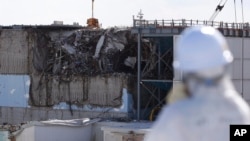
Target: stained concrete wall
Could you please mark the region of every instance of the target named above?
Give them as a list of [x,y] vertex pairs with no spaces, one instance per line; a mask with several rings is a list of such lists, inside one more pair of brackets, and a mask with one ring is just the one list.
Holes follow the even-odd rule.
[[62,82],[58,81],[54,78],[48,78],[46,81],[46,78],[42,79],[39,77],[31,78],[32,87],[30,89],[30,101],[32,105],[39,106],[52,106],[60,103],[61,102],[72,102],[72,104],[80,105],[89,104],[99,106],[109,106],[116,107],[121,105],[122,89],[127,87],[128,89],[129,77],[123,74],[109,74],[111,75],[93,76],[92,77],[86,76],[76,76],[72,77],[72,81],[66,82]]
[[26,74],[28,73],[29,63],[29,59],[30,55],[29,53],[31,45],[33,42],[31,37],[28,31],[16,29],[8,30],[10,29],[3,29],[1,30],[0,31],[0,73],[3,74]]
[[[93,105],[88,104],[83,106],[78,106],[72,103],[71,106],[64,102],[61,103],[52,107],[40,106],[42,107],[33,107],[28,104],[28,100],[29,96],[28,94],[29,80],[27,75],[23,76],[8,75],[8,76],[4,75],[0,76],[0,125],[4,123],[17,124],[23,122],[31,121],[35,120],[36,121],[54,119],[66,119],[85,118],[83,117],[90,118],[94,118],[98,117],[105,118],[116,118],[129,119],[133,114],[133,102],[131,94],[128,93],[127,89],[123,88],[121,95],[122,95],[121,100],[122,105],[118,107],[105,107]],[[95,94],[89,97],[95,98],[99,101],[107,102],[108,98],[103,93],[102,97]],[[94,90],[98,91],[100,88],[96,87]],[[75,98],[73,93],[72,98]],[[104,89],[102,92],[106,92]],[[116,100],[112,101],[116,103]],[[116,84],[110,83],[114,85]],[[104,81],[105,79],[101,80]],[[93,84],[94,87],[94,81]]]
[[[123,102],[121,98],[123,89],[128,87],[128,76],[125,74],[112,74],[109,76],[101,75],[94,77],[90,76],[82,77],[76,76],[72,82],[64,83],[58,81],[54,78],[46,84],[47,78],[41,79],[44,74],[45,73],[39,72],[40,74],[35,77],[37,83],[33,83],[34,77],[30,77],[32,86],[30,90],[26,88],[25,96],[29,99],[29,103],[25,104],[27,107],[8,105],[9,103],[2,105],[0,103],[0,123],[8,123],[15,124],[32,120],[64,119],[80,118],[87,117],[107,117],[111,118],[128,117],[128,112],[116,112],[105,109],[110,107],[119,109]],[[44,40],[45,36],[49,36],[54,43],[58,40],[59,43],[66,37],[67,37],[77,30],[61,29],[54,30],[46,29],[27,28],[29,29],[0,29],[0,74],[26,75],[33,76],[34,73],[39,73],[35,70],[34,63],[34,51],[38,45],[40,50],[38,52],[47,54],[43,49],[47,47],[51,47],[51,44],[46,44]],[[63,109],[53,109],[53,105],[59,104],[62,102],[70,102],[74,104],[82,106],[85,104],[91,104],[97,107],[100,106],[104,106],[104,109],[95,111],[84,110],[80,108],[72,111]],[[24,96],[23,91],[16,91],[19,89],[13,89],[17,95]],[[14,95],[10,95],[14,92],[7,91],[5,94],[11,99]],[[89,31],[88,38],[92,33],[96,35],[96,31]],[[35,101],[36,106],[34,107],[28,105]],[[40,56],[36,56],[36,59],[45,59]],[[1,85],[0,98],[1,96],[2,88],[6,85]],[[39,41],[40,33],[43,38]],[[13,81],[13,88],[17,86]],[[41,80],[46,83],[40,84]],[[42,63],[46,63],[44,60],[41,60]],[[50,94],[46,93],[50,90]],[[25,82],[23,82],[25,88]],[[31,91],[33,92],[31,96]],[[44,64],[37,64],[40,65]]]
[[29,108],[9,107],[0,107],[0,124],[7,123],[13,124],[17,124],[24,123],[28,121],[43,121],[51,119],[63,119],[61,120],[68,119],[88,118],[99,118],[99,117],[112,119],[113,118],[127,118],[131,115],[125,112],[118,112],[98,111],[90,111],[78,110],[74,110],[73,109],[72,114],[70,110],[58,109],[53,109],[44,107],[36,108]]

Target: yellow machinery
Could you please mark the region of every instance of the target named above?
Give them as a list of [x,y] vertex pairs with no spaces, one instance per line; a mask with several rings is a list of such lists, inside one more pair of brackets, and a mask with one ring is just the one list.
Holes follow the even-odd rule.
[[99,28],[99,24],[98,19],[94,18],[94,0],[92,0],[92,18],[87,19],[87,26],[90,28]]

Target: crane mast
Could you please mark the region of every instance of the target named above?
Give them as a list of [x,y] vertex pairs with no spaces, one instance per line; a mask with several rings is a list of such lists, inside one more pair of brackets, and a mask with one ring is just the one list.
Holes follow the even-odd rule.
[[218,14],[224,7],[225,3],[226,5],[227,0],[223,0],[225,1],[221,0],[217,6],[216,7],[215,11],[211,17],[210,17],[209,21],[214,21],[214,20]]
[[92,28],[99,28],[99,24],[98,19],[94,18],[94,0],[92,0],[92,14],[91,18],[87,19],[87,27]]

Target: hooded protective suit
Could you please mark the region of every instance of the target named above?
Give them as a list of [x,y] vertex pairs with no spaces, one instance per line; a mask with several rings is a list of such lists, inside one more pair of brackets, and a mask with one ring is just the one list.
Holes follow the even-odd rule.
[[145,137],[145,141],[229,141],[229,125],[234,124],[250,124],[250,111],[249,106],[237,92],[235,89],[227,72],[227,64],[231,63],[233,59],[231,53],[228,48],[225,38],[215,29],[211,27],[200,27],[191,27],[186,29],[179,40],[177,45],[174,64],[174,68],[183,72],[183,83],[187,90],[187,98],[178,101],[165,106],[158,117],[149,133]]

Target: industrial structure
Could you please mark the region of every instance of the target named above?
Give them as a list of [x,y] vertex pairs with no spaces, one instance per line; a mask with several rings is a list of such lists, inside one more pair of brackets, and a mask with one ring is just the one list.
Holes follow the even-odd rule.
[[[215,18],[225,5],[227,1],[221,0],[213,14],[208,21],[178,19],[180,20],[145,20],[141,10],[138,14],[137,18],[133,18],[133,27],[116,27],[104,29],[100,26],[98,19],[94,17],[94,0],[92,0],[92,13],[91,18],[87,19],[87,26],[81,26],[77,23],[70,25],[64,25],[62,21],[55,21],[50,25],[24,25],[0,26],[0,138],[6,136],[16,141],[33,140],[41,138],[50,132],[65,133],[65,136],[48,136],[46,140],[68,140],[67,132],[81,140],[83,138],[94,141],[141,140],[152,124],[147,121],[154,121],[163,106],[169,104],[166,98],[170,92],[175,93],[177,86],[182,80],[182,72],[174,72],[172,65],[176,44],[181,32],[189,26],[208,25],[217,28],[226,38],[232,51],[234,58],[231,69],[232,79],[236,89],[250,106],[250,23],[235,23],[215,22]],[[32,138],[26,138],[33,133]]]
[[[174,72],[172,65],[176,42],[181,32],[187,27],[197,25],[208,25],[216,27],[226,38],[235,58],[231,70],[233,83],[238,91],[246,101],[250,104],[250,91],[249,87],[250,83],[250,27],[248,23],[228,23],[209,21],[187,20],[144,20],[141,15],[137,19],[133,19],[133,26],[125,28],[110,28],[106,29],[85,27],[77,25],[72,25],[54,24],[46,26],[0,26],[0,110],[0,117],[1,129],[7,130],[14,133],[22,127],[20,126],[31,121],[45,121],[51,119],[56,119],[65,120],[83,118],[99,118],[120,121],[125,121],[129,123],[135,119],[140,120],[154,120],[163,105],[167,104],[166,97],[171,90],[175,91],[175,86],[182,81],[182,72]],[[110,129],[106,138],[113,137],[113,131],[118,129]],[[142,135],[137,137],[142,139]],[[143,134],[147,131],[142,130]]]
[[[173,90],[175,89],[175,85],[179,83],[182,79],[182,72],[175,72],[175,76],[173,76],[173,70],[172,65],[173,53],[175,49],[176,44],[176,40],[179,38],[179,34],[187,27],[192,26],[207,25],[212,26],[218,29],[226,38],[229,44],[229,46],[235,58],[231,70],[233,82],[237,90],[248,103],[250,104],[249,86],[250,82],[250,69],[249,65],[250,53],[250,28],[249,23],[227,23],[211,21],[185,20],[186,19],[176,20],[152,20],[134,19],[133,27],[131,33],[136,34],[143,39],[152,39],[158,41],[158,51],[155,52],[158,58],[155,62],[155,66],[158,71],[157,75],[153,78],[149,79],[147,75],[143,75],[147,70],[138,71],[138,89],[139,92],[142,88],[148,90],[148,95],[142,92],[138,95],[138,105],[143,106],[139,103],[142,103],[139,98],[148,97],[152,98],[147,102],[157,101],[153,109],[161,105],[165,104],[165,97],[167,91],[162,91],[166,88],[169,89],[169,86],[173,86]],[[145,112],[138,112],[137,118],[139,119],[144,116]],[[140,53],[140,44],[138,41],[138,50]],[[137,111],[148,108],[142,107],[144,108],[138,108]],[[163,69],[168,70],[168,73],[164,73]],[[159,90],[164,92],[162,94],[159,94]],[[154,85],[156,89],[152,89],[152,85]]]
[[[176,72],[175,77],[172,66],[173,56],[176,40],[181,32],[188,26],[199,25],[210,25],[217,28],[226,36],[235,58],[232,70],[233,77],[232,78],[237,90],[241,93],[244,98],[250,103],[249,88],[250,79],[249,72],[249,50],[250,40],[249,27],[248,23],[242,24],[186,20],[155,20],[151,21],[140,19],[133,19],[134,24],[132,28],[121,28],[99,29],[92,30],[79,26],[60,25],[40,26],[2,26],[0,39],[1,49],[0,69],[2,80],[7,79],[8,75],[13,75],[13,79],[19,77],[20,85],[27,82],[31,83],[20,90],[16,88],[10,89],[7,83],[2,84],[1,95],[1,101],[9,101],[7,102],[1,102],[1,123],[18,123],[33,120],[45,120],[52,117],[63,119],[82,117],[100,117],[120,118],[154,120],[149,118],[152,110],[166,104],[165,97],[172,87],[175,88],[175,84],[181,81],[181,72]],[[124,112],[114,112],[113,108],[118,108],[126,102],[127,108]],[[15,102],[20,96],[14,97],[18,90],[22,96],[23,101],[20,105]],[[92,105],[92,108],[86,108],[86,105]],[[64,108],[55,108],[57,105]],[[63,113],[58,115],[59,110]],[[61,106],[64,102],[66,106]]]

